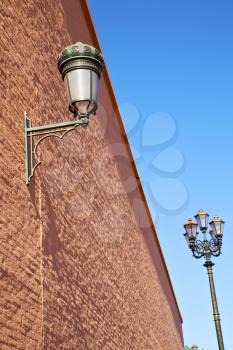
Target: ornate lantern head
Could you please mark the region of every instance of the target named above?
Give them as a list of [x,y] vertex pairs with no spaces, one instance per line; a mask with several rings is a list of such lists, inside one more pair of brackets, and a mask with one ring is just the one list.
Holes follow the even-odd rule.
[[89,45],[79,42],[67,47],[58,55],[58,68],[66,85],[67,93],[69,100],[69,108],[72,113],[74,113],[75,117],[82,118],[86,118],[95,113],[97,109],[98,95],[98,84],[104,64],[102,54],[95,48]]
[[184,235],[188,243],[194,243],[196,240],[198,234],[197,230],[198,224],[191,219],[189,219],[184,225],[184,226],[186,233]]
[[196,215],[194,216],[198,224],[201,231],[206,231],[208,227],[209,218],[209,214],[205,211],[201,209],[200,209]]
[[192,345],[191,349],[194,350],[198,350],[198,346],[194,344],[195,345]]
[[216,214],[210,223],[211,231],[209,232],[212,232],[212,237],[215,237],[217,239],[221,239],[223,235],[224,223],[225,222],[221,219],[220,219]]

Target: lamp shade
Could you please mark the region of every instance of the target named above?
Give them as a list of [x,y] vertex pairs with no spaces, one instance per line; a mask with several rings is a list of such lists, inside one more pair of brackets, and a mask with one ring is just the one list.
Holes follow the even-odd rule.
[[187,241],[195,241],[197,237],[197,230],[198,224],[191,219],[189,219],[184,225],[184,226],[186,233],[184,235]]
[[69,101],[69,108],[74,115],[80,118],[85,117],[89,117],[90,114],[95,114],[98,104],[98,89],[99,81],[104,64],[102,54],[95,48],[89,45],[78,42],[65,48],[58,56],[58,67],[64,81],[65,81],[67,93]]
[[201,209],[200,209],[196,215],[194,216],[199,226],[201,231],[206,231],[208,226],[209,218],[209,214],[205,211]]
[[195,345],[192,345],[191,349],[194,350],[198,350],[198,346],[194,344]]
[[220,219],[216,214],[210,223],[211,230],[212,232],[212,237],[214,234],[215,238],[221,238],[223,234],[224,225],[224,221],[221,219]]

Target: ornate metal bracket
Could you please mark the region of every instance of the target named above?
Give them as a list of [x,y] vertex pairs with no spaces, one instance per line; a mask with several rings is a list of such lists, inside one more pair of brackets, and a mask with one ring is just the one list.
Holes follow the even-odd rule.
[[211,239],[210,241],[206,240],[202,241],[198,240],[196,240],[196,242],[190,245],[190,250],[191,248],[194,257],[198,259],[202,258],[203,256],[208,257],[214,256],[217,257],[221,254],[221,249],[222,243],[217,241],[216,239]]
[[24,118],[25,140],[25,156],[26,168],[26,184],[29,185],[30,181],[33,176],[36,169],[41,162],[38,157],[37,152],[37,148],[40,142],[46,138],[53,136],[62,139],[69,131],[73,130],[78,126],[82,125],[80,126],[87,127],[89,120],[88,118],[84,118],[71,122],[65,122],[56,124],[34,127],[32,127],[31,121],[26,112],[24,112]]

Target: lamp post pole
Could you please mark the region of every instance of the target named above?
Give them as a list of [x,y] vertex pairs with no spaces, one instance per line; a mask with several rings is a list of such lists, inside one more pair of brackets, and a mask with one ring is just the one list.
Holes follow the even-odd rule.
[[[187,241],[189,247],[192,252],[193,256],[198,259],[204,257],[206,261],[205,261],[204,265],[207,269],[209,280],[210,289],[213,309],[213,313],[216,330],[217,337],[219,350],[224,350],[224,345],[221,327],[220,316],[217,301],[214,282],[213,275],[213,268],[214,264],[211,260],[211,256],[218,257],[221,253],[222,241],[224,222],[218,216],[214,216],[213,220],[209,223],[209,214],[203,210],[201,210],[195,215],[196,223],[191,218],[185,223],[184,227],[186,232],[184,235]],[[203,240],[197,239],[198,234],[197,230],[198,226],[203,234]],[[207,239],[206,234],[208,227],[210,224],[210,230],[209,232],[211,236],[210,240]]]
[[220,350],[224,350],[224,346],[222,332],[221,326],[220,315],[218,308],[217,299],[215,289],[213,274],[213,269],[211,268],[215,265],[214,264],[210,259],[206,259],[206,261],[204,265],[207,269],[209,280],[210,289],[212,302],[213,309],[213,313],[216,330],[218,342],[218,345]]

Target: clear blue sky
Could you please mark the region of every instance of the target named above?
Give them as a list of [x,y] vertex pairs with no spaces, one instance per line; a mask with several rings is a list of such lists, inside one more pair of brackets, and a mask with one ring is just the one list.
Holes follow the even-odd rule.
[[233,0],[146,0],[142,1],[124,0],[113,1],[105,0],[89,0],[89,4],[112,82],[133,151],[155,223],[183,318],[183,328],[186,345],[198,344],[201,350],[218,350],[214,326],[207,274],[201,260],[195,260],[189,251],[183,237],[183,223],[200,208],[207,210],[212,215],[219,214],[226,222],[222,256],[215,259],[214,274],[226,350],[233,350],[233,278],[231,249],[233,249],[233,54]]

